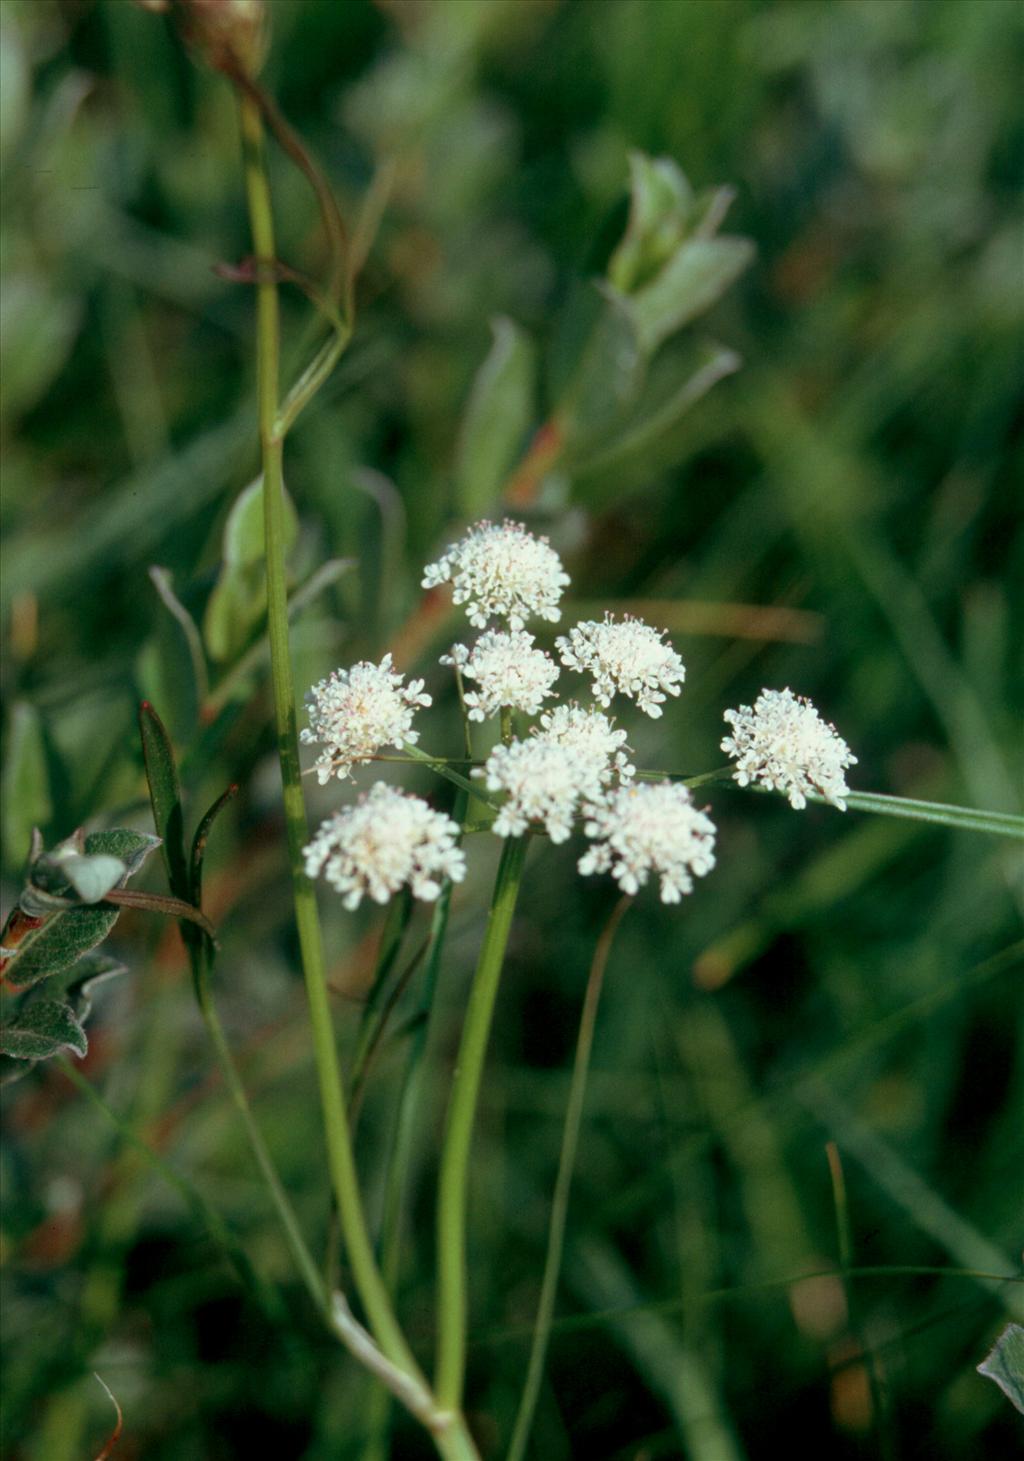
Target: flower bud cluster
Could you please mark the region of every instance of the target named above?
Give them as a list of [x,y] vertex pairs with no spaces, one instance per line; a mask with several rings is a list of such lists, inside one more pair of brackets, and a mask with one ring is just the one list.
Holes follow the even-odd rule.
[[[554,641],[560,664],[524,626],[529,616],[557,622],[568,577],[549,541],[508,520],[478,523],[424,571],[423,587],[451,584],[453,603],[465,606],[470,623],[482,631],[471,644],[455,643],[439,662],[456,670],[466,720],[479,723],[501,715],[503,739],[472,772],[496,813],[489,829],[504,839],[542,830],[555,843],[565,842],[579,827],[591,844],[577,862],[581,874],[609,873],[625,894],[635,894],[656,876],[664,903],[678,903],[715,864],[715,825],[684,785],[667,779],[637,781],[623,730],[605,712],[616,698],[634,702],[639,712],[658,719],[668,696],[678,697],[686,677],[683,663],[664,632],[630,615],[580,622]],[[325,821],[305,851],[307,876],[324,876],[352,909],[366,896],[381,903],[405,885],[420,899],[436,899],[445,880],[460,881],[466,872],[459,825],[421,800],[377,782],[359,801]],[[735,780],[784,792],[798,809],[813,792],[844,809],[845,768],[856,763],[847,745],[810,704],[788,691],[764,690],[754,705],[724,713],[733,731],[721,744],[735,762]],[[319,781],[344,780],[384,748],[416,745],[415,711],[432,703],[421,679],[406,684],[388,657],[331,673],[307,695],[310,722],[301,739],[321,748],[315,764]],[[563,670],[576,672],[590,680],[591,705],[569,700],[550,704]]]

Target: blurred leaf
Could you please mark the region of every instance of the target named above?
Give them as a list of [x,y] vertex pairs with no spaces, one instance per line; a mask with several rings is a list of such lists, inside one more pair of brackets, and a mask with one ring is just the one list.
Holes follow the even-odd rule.
[[155,826],[162,841],[162,852],[171,891],[178,897],[189,898],[189,881],[185,851],[185,838],[180,786],[173,750],[165,727],[152,705],[145,701],[139,707],[139,724],[146,774]]
[[608,267],[608,277],[613,286],[624,293],[630,293],[660,268],[684,239],[693,202],[693,192],[687,179],[673,159],[666,157],[652,158],[641,152],[632,152],[630,156],[631,196],[629,221],[624,236],[612,255]]
[[472,520],[486,514],[497,500],[502,486],[514,464],[534,414],[535,350],[528,336],[513,321],[500,316],[492,321],[493,343],[490,351],[477,373],[462,424],[455,461],[456,508],[460,515]]
[[40,1000],[17,1011],[12,1021],[0,1027],[0,1053],[22,1060],[39,1060],[49,1058],[68,1047],[81,1058],[87,1053],[88,1044],[85,1032],[70,1005],[54,1000]]
[[733,236],[694,238],[683,243],[655,277],[624,299],[634,325],[644,355],[651,355],[663,341],[716,302],[753,259],[754,247],[750,240]]
[[173,587],[173,576],[169,570],[155,565],[149,568],[149,575],[161,600],[180,626],[184,636],[194,673],[197,702],[201,704],[207,699],[209,689],[206,665],[200,632],[192,616],[176,594]]
[[1024,1327],[1018,1324],[1009,1324],[1000,1335],[988,1356],[977,1368],[978,1372],[996,1383],[1019,1412],[1024,1413]]
[[[204,636],[210,656],[220,662],[233,660],[244,651],[265,613],[266,601],[265,576],[263,570],[264,543],[262,478],[258,478],[243,489],[230,510],[223,535],[223,566],[207,604],[204,620]],[[286,553],[294,544],[298,530],[298,520],[291,498],[284,489],[284,539]]]
[[604,305],[587,339],[556,414],[564,422],[564,437],[570,447],[609,436],[638,394],[644,375],[644,355],[630,301],[612,291],[599,288],[604,297]]
[[[223,559],[230,569],[262,564],[264,556],[263,485],[261,476],[245,487],[236,499],[230,511],[225,525],[223,541]],[[293,546],[298,532],[298,518],[288,490],[283,488],[284,508],[284,543],[286,552]]]
[[41,720],[35,708],[26,701],[18,701],[12,707],[3,772],[3,797],[5,812],[3,820],[3,848],[5,864],[19,865],[26,856],[34,826],[46,826],[53,814]]
[[734,352],[714,342],[685,340],[661,352],[651,368],[640,399],[614,435],[588,452],[584,443],[575,459],[568,464],[579,493],[590,503],[653,481],[659,472],[678,461],[686,446],[686,415],[719,381],[736,371],[742,362]]
[[81,313],[79,305],[72,297],[59,294],[46,281],[29,272],[14,273],[8,269],[0,299],[0,373],[3,383],[1,416],[5,421],[17,417],[33,406],[45,392],[64,364],[77,331]]
[[94,951],[84,956],[57,982],[80,1022],[84,1024],[91,1012],[93,991],[99,984],[127,973],[127,966],[112,956]]

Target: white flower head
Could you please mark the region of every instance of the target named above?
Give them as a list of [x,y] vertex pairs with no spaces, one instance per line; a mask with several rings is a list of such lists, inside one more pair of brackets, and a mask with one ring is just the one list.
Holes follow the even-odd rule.
[[653,872],[661,875],[661,901],[674,904],[693,889],[693,877],[707,874],[715,864],[714,847],[716,828],[708,816],[694,805],[689,790],[679,783],[663,782],[625,785],[585,808],[587,819],[584,830],[594,843],[577,864],[582,875],[609,871],[624,893],[635,894]]
[[627,731],[615,728],[609,717],[595,709],[586,709],[574,703],[558,705],[544,712],[533,734],[536,738],[569,749],[577,759],[597,764],[600,783],[607,784],[614,776],[627,781],[635,774],[635,767],[630,763],[626,754]]
[[460,828],[449,817],[431,808],[424,800],[379,782],[357,802],[324,821],[304,851],[306,877],[322,875],[342,896],[345,908],[356,909],[364,896],[383,904],[407,884],[416,898],[431,902],[439,896],[444,878],[462,882],[466,871],[465,856],[457,844]]
[[724,712],[724,719],[732,725],[732,734],[721,741],[721,748],[735,760],[734,778],[742,787],[755,782],[767,788],[784,792],[793,808],[804,808],[808,793],[816,792],[841,810],[847,809],[844,799],[849,790],[843,772],[858,761],[833,726],[823,721],[811,701],[786,690],[762,690],[754,705]]
[[677,696],[685,676],[684,665],[670,643],[666,642],[664,633],[629,615],[618,621],[607,612],[603,621],[585,621],[571,628],[567,636],[560,636],[556,642],[564,665],[591,675],[595,700],[607,707],[616,693],[636,699],[639,709],[653,718],[659,717],[666,693]]
[[436,562],[426,566],[421,586],[428,589],[450,581],[453,586],[453,603],[466,605],[470,623],[481,629],[494,617],[506,619],[513,630],[521,629],[530,615],[554,622],[560,618],[559,600],[569,580],[559,557],[546,538],[533,535],[521,524],[508,520],[499,525],[485,520],[476,524]]
[[522,630],[508,631],[486,631],[470,648],[458,643],[439,662],[457,666],[465,678],[475,681],[480,688],[466,692],[465,701],[469,720],[482,721],[504,707],[535,714],[539,711],[543,700],[552,693],[552,687],[559,674],[559,668],[549,655],[535,647],[533,636]]
[[580,756],[570,746],[557,744],[541,736],[533,736],[494,747],[483,768],[473,774],[483,777],[489,791],[506,793],[506,798],[491,829],[500,837],[523,836],[531,823],[541,823],[553,842],[561,843],[571,835],[574,817],[581,799],[601,796],[604,760],[593,756]]
[[349,669],[336,670],[306,693],[310,727],[302,730],[300,738],[305,744],[319,744],[324,748],[316,761],[318,780],[322,786],[334,775],[345,780],[354,764],[370,760],[383,746],[399,747],[417,742],[419,733],[411,728],[416,707],[431,705],[431,697],[423,692],[424,680],[414,680],[404,687],[402,675],[393,670],[390,653],[378,665],[364,660]]

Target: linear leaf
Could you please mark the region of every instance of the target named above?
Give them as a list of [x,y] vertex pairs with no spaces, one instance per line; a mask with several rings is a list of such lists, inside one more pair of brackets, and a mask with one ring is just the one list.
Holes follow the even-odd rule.
[[163,844],[163,856],[171,889],[176,896],[187,898],[189,894],[189,883],[185,852],[183,812],[179,779],[170,738],[158,714],[148,701],[143,701],[139,709],[139,724],[147,779],[155,826]]

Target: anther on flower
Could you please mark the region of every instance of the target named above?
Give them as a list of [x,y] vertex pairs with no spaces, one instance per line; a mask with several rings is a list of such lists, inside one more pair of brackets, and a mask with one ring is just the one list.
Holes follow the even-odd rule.
[[463,881],[466,867],[464,854],[457,844],[460,828],[449,817],[432,809],[424,800],[378,782],[356,802],[323,822],[311,842],[303,850],[307,878],[321,876],[342,895],[344,907],[355,910],[365,895],[378,903],[385,903],[406,884],[416,898],[430,902],[438,897],[444,880]]
[[666,693],[677,696],[685,676],[684,665],[670,643],[666,642],[664,633],[629,615],[618,621],[607,612],[603,621],[585,621],[573,627],[566,636],[561,636],[555,641],[564,665],[592,676],[594,697],[602,706],[608,706],[616,693],[635,699],[640,710],[654,718],[660,717]]
[[542,714],[533,736],[540,740],[569,749],[578,760],[597,764],[599,782],[606,785],[616,774],[620,780],[629,780],[635,773],[635,768],[629,761],[624,749],[627,734],[625,730],[615,728],[609,717],[594,709],[585,709],[575,704],[560,704]]
[[562,843],[571,835],[574,816],[581,799],[599,797],[602,793],[602,777],[607,759],[579,754],[566,744],[559,745],[540,735],[493,748],[483,768],[473,774],[484,778],[488,791],[506,793],[506,798],[492,826],[494,833],[502,837],[522,836],[532,823],[541,823],[553,842]]
[[455,605],[465,604],[470,624],[483,629],[493,617],[506,619],[512,630],[522,629],[530,615],[554,622],[560,618],[559,600],[569,580],[559,557],[546,538],[533,535],[521,524],[506,519],[500,526],[485,520],[473,525],[461,540],[447,549],[440,559],[426,567],[421,585],[428,589],[451,581]]
[[833,726],[823,721],[811,701],[786,690],[762,690],[754,705],[724,712],[724,719],[732,725],[732,733],[721,742],[721,747],[735,761],[734,778],[742,787],[753,782],[786,794],[792,807],[802,809],[809,793],[816,792],[842,811],[846,809],[845,797],[849,790],[843,772],[858,761]]
[[535,715],[540,710],[543,700],[552,693],[552,687],[559,674],[558,667],[548,654],[535,647],[533,636],[521,629],[511,632],[487,631],[470,648],[458,643],[440,660],[442,664],[458,666],[464,677],[477,683],[478,689],[467,691],[464,697],[469,720],[482,721],[505,707]]
[[348,669],[336,670],[306,693],[310,726],[299,735],[302,742],[324,746],[315,763],[319,782],[323,786],[333,775],[345,780],[354,764],[368,761],[385,745],[396,748],[417,742],[419,733],[411,728],[415,709],[432,704],[430,695],[423,693],[424,680],[414,680],[404,687],[402,675],[393,670],[390,653],[379,664],[363,661]]
[[694,806],[689,790],[678,783],[663,782],[624,785],[586,808],[585,834],[595,842],[579,861],[578,868],[583,875],[609,871],[624,893],[635,894],[647,881],[651,873],[661,874],[661,901],[674,904],[693,889],[693,877],[707,874],[714,865],[715,825],[705,813]]

